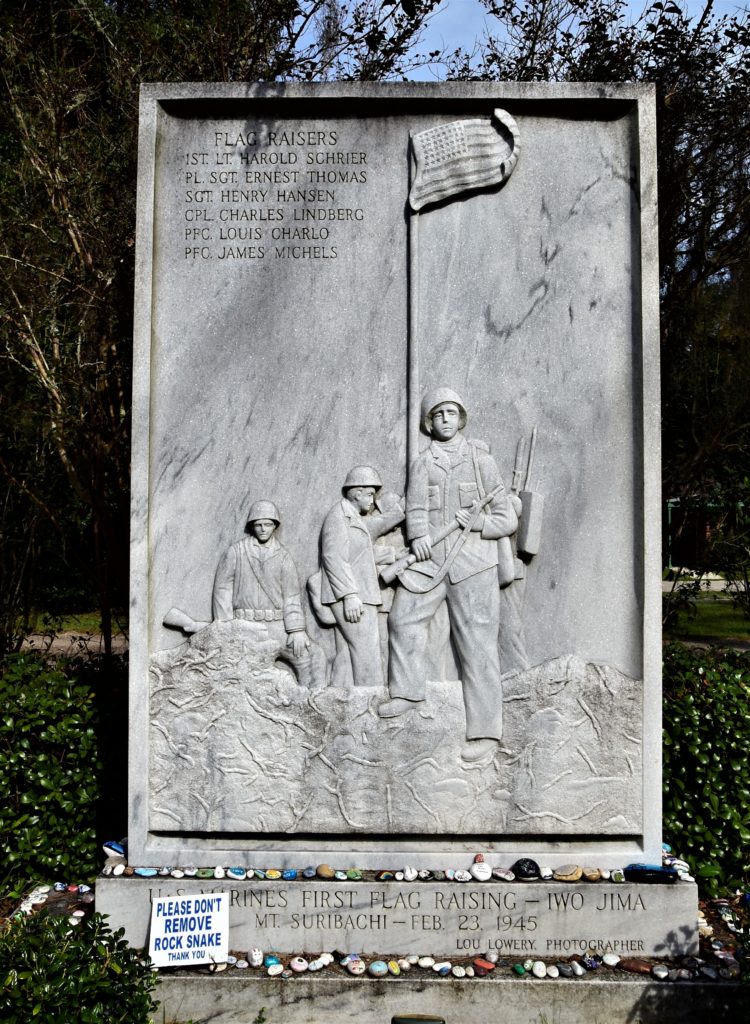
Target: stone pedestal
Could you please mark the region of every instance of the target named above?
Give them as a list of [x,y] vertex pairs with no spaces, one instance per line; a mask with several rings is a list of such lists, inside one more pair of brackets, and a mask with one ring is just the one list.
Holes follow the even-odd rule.
[[152,898],[214,892],[230,893],[230,949],[243,951],[255,946],[290,953],[314,953],[337,948],[362,954],[410,954],[465,957],[492,950],[505,957],[564,958],[593,949],[598,953],[613,952],[623,957],[675,956],[698,953],[697,890],[694,883],[640,886],[628,883],[434,883],[281,881],[204,881],[194,880],[120,878],[100,878],[97,884],[97,909],[125,929],[128,940],[135,946],[146,946]]

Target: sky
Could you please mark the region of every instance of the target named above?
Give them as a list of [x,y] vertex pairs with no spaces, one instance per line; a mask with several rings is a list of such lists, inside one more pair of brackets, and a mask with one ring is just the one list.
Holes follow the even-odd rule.
[[[427,26],[416,50],[425,53],[438,49],[453,51],[459,47],[471,50],[476,39],[481,39],[494,23],[494,19],[488,17],[480,0],[445,0]],[[749,8],[746,0],[715,0],[713,10],[717,16],[738,13]],[[437,76],[428,68],[423,68],[408,77],[420,80],[431,80]],[[688,0],[685,4],[687,11],[695,15],[705,6],[698,0]],[[645,5],[645,0],[643,6],[637,3],[631,4],[631,9],[637,17]]]

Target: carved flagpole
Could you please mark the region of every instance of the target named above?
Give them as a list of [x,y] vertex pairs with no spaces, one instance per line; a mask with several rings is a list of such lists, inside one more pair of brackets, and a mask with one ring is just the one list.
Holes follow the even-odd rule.
[[[409,257],[408,280],[408,374],[407,383],[408,405],[407,428],[407,478],[412,463],[419,453],[420,413],[419,338],[419,262],[418,257],[419,211],[413,209],[410,204],[408,222],[408,243]],[[414,134],[410,132],[409,157],[409,184],[410,194],[415,182],[417,168],[413,144]]]
[[419,217],[423,207],[439,203],[465,192],[502,184],[509,178],[518,160],[519,148],[518,126],[512,116],[502,109],[494,109],[491,119],[475,119],[449,122],[417,133],[410,132],[409,154],[408,283],[408,359],[407,472],[419,452],[420,410],[419,325]]

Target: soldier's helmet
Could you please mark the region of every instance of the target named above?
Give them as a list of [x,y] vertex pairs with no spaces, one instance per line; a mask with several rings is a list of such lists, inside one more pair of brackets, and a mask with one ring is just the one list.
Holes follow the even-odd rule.
[[360,487],[373,487],[378,491],[383,487],[382,481],[377,471],[373,468],[369,466],[356,466],[350,470],[343,485],[342,490],[344,492],[351,488]]
[[450,388],[441,387],[426,393],[422,401],[421,411],[422,427],[427,434],[431,433],[432,427],[432,413],[439,406],[448,402],[457,405],[460,411],[459,429],[463,429],[467,421],[467,413],[465,404],[461,396]]
[[271,520],[280,526],[281,519],[277,508],[274,503],[268,500],[260,500],[253,503],[249,511],[247,521],[248,525],[259,520]]

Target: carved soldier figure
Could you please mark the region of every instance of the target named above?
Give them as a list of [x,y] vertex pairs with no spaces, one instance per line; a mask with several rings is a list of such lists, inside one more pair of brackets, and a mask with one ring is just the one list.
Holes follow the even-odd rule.
[[297,572],[290,554],[275,536],[280,520],[279,512],[271,501],[261,500],[252,505],[248,517],[250,535],[232,546],[223,557],[217,569],[213,591],[213,620],[242,619],[253,622],[262,622],[267,630],[268,638],[276,641],[275,660],[284,661],[292,667],[300,685],[316,688],[325,685],[327,662],[323,650],[311,641],[307,633]]
[[[389,620],[390,652],[389,685],[391,699],[379,708],[381,717],[397,717],[425,699],[429,627],[440,606],[447,604],[451,634],[460,662],[466,718],[466,743],[461,756],[472,762],[493,752],[502,736],[502,698],[498,644],[500,605],[498,578],[498,539],[511,535],[517,529],[517,517],[503,487],[499,470],[485,443],[463,437],[467,416],[464,402],[456,392],[441,387],[424,398],[422,405],[422,426],[432,439],[429,447],[415,459],[410,469],[406,501],[406,533],[415,562],[401,574]],[[460,529],[444,537],[451,525]]]
[[404,513],[399,505],[391,506],[381,514],[371,515],[376,495],[382,490],[382,482],[377,471],[369,466],[356,466],[349,472],[342,488],[343,498],[336,503],[325,518],[320,537],[321,571],[321,604],[329,607],[344,645],[340,645],[333,668],[332,685],[345,685],[349,678],[347,660],[351,662],[354,686],[385,686],[380,650],[378,612],[382,599],[376,565],[394,561],[394,548],[383,546],[373,547],[373,540],[386,533],[404,519]]

